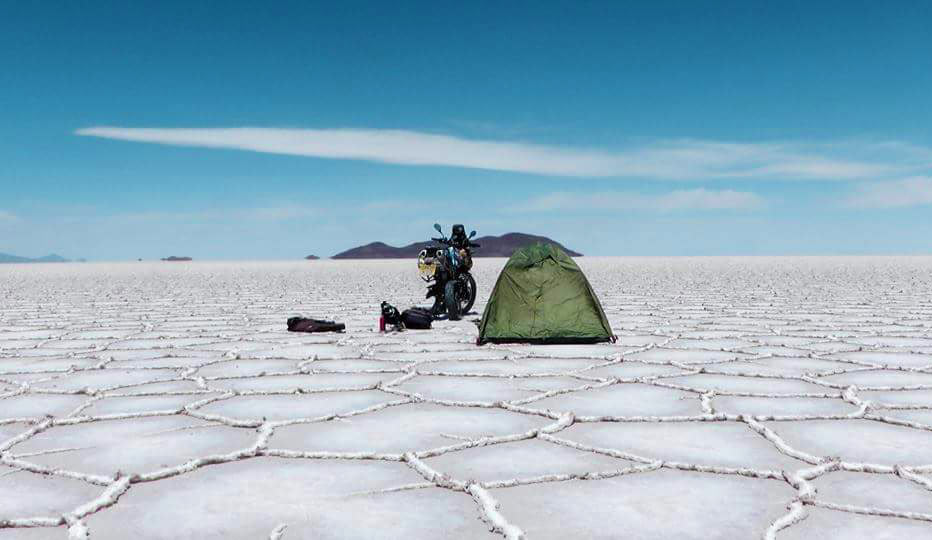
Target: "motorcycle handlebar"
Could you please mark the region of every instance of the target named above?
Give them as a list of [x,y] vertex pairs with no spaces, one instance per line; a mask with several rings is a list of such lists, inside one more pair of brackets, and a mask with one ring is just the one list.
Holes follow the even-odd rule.
[[[444,238],[432,237],[431,239],[432,241],[447,245],[451,245],[451,240]],[[480,244],[475,243],[471,242],[467,242],[466,247],[470,247],[477,248],[481,247]]]

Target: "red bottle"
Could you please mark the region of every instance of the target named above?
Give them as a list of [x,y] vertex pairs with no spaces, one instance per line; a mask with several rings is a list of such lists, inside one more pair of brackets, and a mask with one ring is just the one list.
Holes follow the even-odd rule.
[[386,328],[385,327],[385,321],[384,316],[380,316],[379,321],[379,332],[385,332]]

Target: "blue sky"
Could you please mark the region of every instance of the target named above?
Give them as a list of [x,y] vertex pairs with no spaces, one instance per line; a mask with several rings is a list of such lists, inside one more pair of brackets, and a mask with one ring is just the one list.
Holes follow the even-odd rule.
[[310,253],[325,256],[376,238],[398,244],[428,237],[432,222],[461,222],[485,235],[521,231],[547,235],[590,255],[654,255],[930,253],[932,243],[932,3],[829,2],[459,3],[241,3],[20,2],[4,6],[0,39],[0,251],[35,257],[51,252],[94,260],[152,258],[175,254],[205,259],[297,258]]

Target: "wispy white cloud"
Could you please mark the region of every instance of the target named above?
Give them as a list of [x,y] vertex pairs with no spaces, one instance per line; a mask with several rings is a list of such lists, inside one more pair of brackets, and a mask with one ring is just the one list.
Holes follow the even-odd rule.
[[627,177],[684,180],[727,178],[792,179],[866,179],[901,174],[918,166],[928,166],[932,159],[929,150],[891,142],[814,144],[810,143],[732,143],[686,139],[644,142],[616,151],[542,145],[524,142],[468,139],[447,135],[398,130],[357,129],[215,128],[135,128],[99,126],[76,130],[78,135],[170,145],[232,149],[323,158],[361,160],[395,164],[461,167],[557,176],[584,177]]
[[11,223],[19,221],[19,217],[11,212],[2,210],[0,210],[0,223]]
[[726,190],[691,189],[693,190],[679,190],[656,195],[650,195],[628,192],[603,192],[586,194],[559,192],[543,195],[514,206],[510,210],[516,212],[542,212],[558,210],[640,210],[663,211],[698,210],[744,210],[758,208],[764,206],[764,200],[755,193]]
[[925,205],[932,205],[932,177],[917,176],[894,181],[867,183],[856,186],[854,190],[844,201],[845,206],[863,208],[888,208],[907,207]]

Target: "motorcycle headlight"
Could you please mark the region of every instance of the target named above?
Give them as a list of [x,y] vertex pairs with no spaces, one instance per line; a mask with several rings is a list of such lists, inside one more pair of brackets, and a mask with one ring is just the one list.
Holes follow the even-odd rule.
[[436,272],[436,262],[434,258],[428,256],[426,250],[422,250],[418,257],[418,270],[421,278],[427,281],[433,278]]

